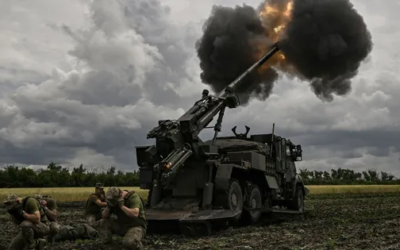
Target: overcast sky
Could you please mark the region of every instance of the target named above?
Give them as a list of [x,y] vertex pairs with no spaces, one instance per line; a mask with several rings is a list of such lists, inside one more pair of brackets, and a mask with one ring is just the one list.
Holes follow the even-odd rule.
[[[71,0],[65,1],[43,0],[27,1],[1,0],[0,8],[0,164],[46,165],[52,160],[64,165],[76,166],[82,163],[90,167],[106,167],[114,165],[123,170],[133,170],[136,164],[135,146],[153,143],[145,140],[147,131],[157,124],[158,119],[176,119],[199,98],[205,85],[201,84],[199,62],[195,50],[195,43],[202,35],[202,24],[209,15],[213,4],[229,6],[242,4],[244,0],[206,0],[198,1],[176,0],[89,1],[85,0]],[[334,97],[333,102],[324,102],[317,98],[307,83],[288,79],[284,77],[277,82],[270,97],[264,102],[253,100],[247,107],[226,111],[222,134],[231,134],[231,128],[237,124],[239,132],[244,132],[244,124],[251,127],[251,133],[269,133],[275,121],[277,134],[290,137],[292,141],[303,145],[304,161],[297,165],[302,168],[325,170],[341,167],[357,170],[374,169],[389,171],[400,177],[400,144],[399,140],[400,108],[399,68],[400,62],[400,5],[399,1],[352,0],[357,10],[363,17],[372,35],[374,46],[369,58],[361,67],[358,76],[353,79],[352,90],[346,97]],[[261,0],[247,0],[246,4],[257,7]]]

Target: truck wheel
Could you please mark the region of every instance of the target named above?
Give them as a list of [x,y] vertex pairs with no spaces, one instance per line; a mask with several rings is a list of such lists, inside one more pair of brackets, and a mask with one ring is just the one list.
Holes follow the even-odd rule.
[[291,209],[295,210],[301,213],[302,215],[304,212],[304,197],[303,190],[301,186],[298,186],[296,189],[296,194],[293,200],[289,206],[288,208]]
[[239,211],[242,211],[243,205],[243,196],[242,192],[241,187],[237,181],[236,180],[232,180],[234,181],[231,181],[227,196],[227,205],[226,203],[227,209]]
[[[254,208],[261,208],[262,206],[262,199],[260,190],[257,185],[252,185],[250,188],[246,198],[246,203],[245,201],[246,207],[247,207],[251,209]],[[249,211],[245,213],[247,214],[248,212],[248,216],[251,223],[257,222],[259,219],[261,215],[261,211]]]

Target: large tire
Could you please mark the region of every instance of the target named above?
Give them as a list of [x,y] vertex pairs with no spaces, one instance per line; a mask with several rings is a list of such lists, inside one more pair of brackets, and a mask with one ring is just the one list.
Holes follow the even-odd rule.
[[295,210],[302,214],[304,213],[304,194],[303,189],[301,186],[297,186],[296,191],[295,197],[294,197],[293,201],[289,204],[288,208],[294,210]]
[[243,196],[241,187],[238,182],[239,181],[233,180],[232,180],[229,187],[227,195],[226,200],[225,208],[231,210],[238,211],[242,211],[243,207]]
[[[247,192],[245,204],[247,208],[261,208],[262,206],[262,199],[261,192],[258,186],[256,185],[251,185]],[[245,216],[249,223],[254,223],[258,221],[260,217],[262,212],[260,211],[246,211],[246,216]]]

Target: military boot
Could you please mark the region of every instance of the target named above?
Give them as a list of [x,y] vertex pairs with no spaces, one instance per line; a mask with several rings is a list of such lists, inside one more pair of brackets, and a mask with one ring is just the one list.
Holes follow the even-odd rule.
[[36,250],[44,250],[46,245],[47,245],[47,241],[44,239],[37,239],[36,242]]

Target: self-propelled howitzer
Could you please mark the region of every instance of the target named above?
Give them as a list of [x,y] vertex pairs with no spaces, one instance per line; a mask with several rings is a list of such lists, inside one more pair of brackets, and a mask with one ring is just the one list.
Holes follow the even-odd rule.
[[[279,50],[277,43],[271,49],[271,50],[249,68],[226,88],[221,96],[211,96],[208,91],[204,89],[202,97],[186,112],[176,120],[161,120],[158,125],[148,133],[147,138],[155,139],[155,145],[136,148],[137,161],[140,168],[140,181],[142,189],[150,189],[146,212],[150,230],[160,227],[151,227],[157,222],[175,221],[184,224],[198,222],[208,222],[204,225],[210,226],[209,222],[242,218],[243,207],[252,207],[252,213],[261,213],[253,209],[262,209],[262,205],[252,206],[246,203],[251,198],[247,192],[253,192],[247,188],[248,183],[254,183],[263,186],[260,192],[259,202],[265,202],[266,188],[279,189],[274,191],[275,198],[281,194],[280,184],[287,186],[282,180],[282,176],[267,175],[266,170],[269,155],[255,152],[244,146],[242,154],[233,156],[220,145],[226,140],[216,137],[221,130],[222,121],[226,107],[231,109],[239,106],[240,102],[236,90],[244,78],[263,64]],[[215,134],[211,141],[203,142],[198,134],[206,128],[214,128]],[[249,143],[260,147],[269,148],[264,137],[258,136],[257,142]],[[290,159],[296,159],[301,153],[301,148],[288,144],[294,152]],[[234,144],[243,145],[249,144],[247,138],[235,137]],[[280,137],[271,136],[268,143],[280,143]],[[218,116],[215,126],[207,127],[217,114]],[[296,185],[301,182],[301,178],[296,176]],[[292,186],[289,192],[296,192]]]

